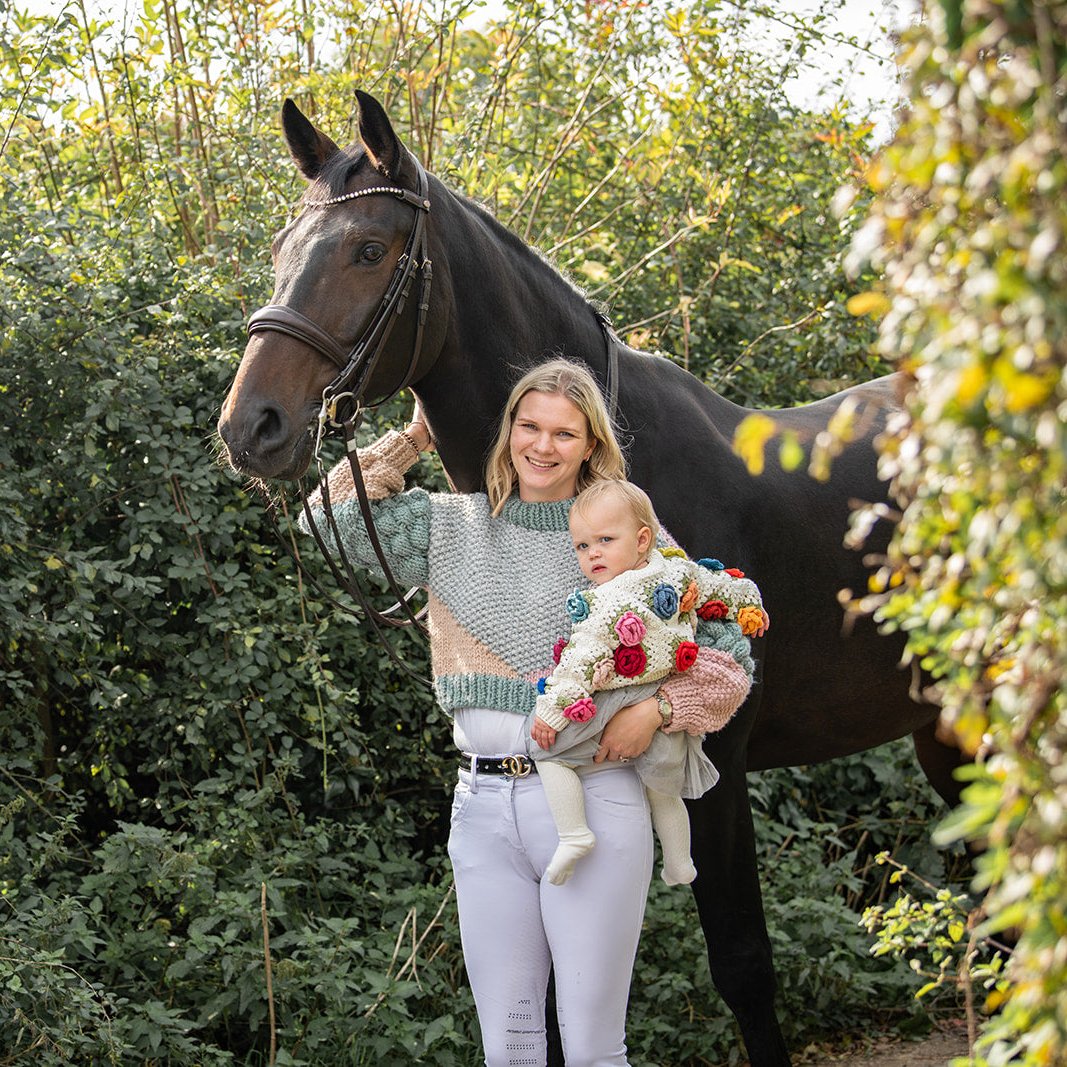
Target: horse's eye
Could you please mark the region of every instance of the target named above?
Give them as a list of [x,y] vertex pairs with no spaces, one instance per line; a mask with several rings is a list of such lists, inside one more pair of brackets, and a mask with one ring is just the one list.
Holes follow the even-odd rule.
[[374,264],[380,262],[386,252],[384,248],[381,244],[372,243],[364,247],[361,251],[360,256],[360,260],[365,263]]

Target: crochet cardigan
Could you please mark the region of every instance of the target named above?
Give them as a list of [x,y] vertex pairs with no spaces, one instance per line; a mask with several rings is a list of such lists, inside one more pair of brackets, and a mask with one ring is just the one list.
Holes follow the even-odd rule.
[[[399,582],[426,588],[433,680],[437,700],[446,711],[468,707],[485,707],[528,715],[534,710],[539,682],[553,671],[552,650],[557,641],[569,637],[571,624],[564,602],[577,585],[585,585],[569,535],[568,515],[572,500],[537,504],[510,497],[499,515],[493,517],[486,494],[430,493],[418,487],[402,493],[405,473],[419,455],[405,435],[391,432],[358,453],[379,539]],[[748,641],[734,622],[710,621],[698,627],[696,643],[707,646],[692,669],[660,686],[674,709],[669,729],[700,733],[719,728],[737,707],[709,706],[704,683],[728,669],[747,687],[753,671]],[[342,547],[350,559],[377,571],[377,561],[364,525],[345,458],[330,473],[330,495]],[[322,536],[335,549],[318,500],[310,501]]]
[[653,549],[645,566],[624,572],[604,584],[585,591],[577,590],[566,601],[574,627],[569,641],[553,649],[557,665],[536,704],[536,714],[550,727],[561,731],[571,722],[588,722],[596,713],[593,692],[658,681],[693,667],[700,647],[693,641],[699,619],[722,619],[737,623],[745,634],[754,633],[764,625],[761,599],[757,587],[737,570],[727,570],[718,560],[704,559],[699,566],[691,562],[679,548]]

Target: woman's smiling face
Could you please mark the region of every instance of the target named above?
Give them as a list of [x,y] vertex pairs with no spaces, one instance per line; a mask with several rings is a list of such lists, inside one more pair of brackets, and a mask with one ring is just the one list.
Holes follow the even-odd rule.
[[586,417],[570,400],[560,394],[531,391],[523,396],[516,408],[509,441],[511,461],[517,473],[520,499],[529,502],[552,502],[567,499],[576,494],[578,475],[582,464],[592,453],[595,443],[591,435]]

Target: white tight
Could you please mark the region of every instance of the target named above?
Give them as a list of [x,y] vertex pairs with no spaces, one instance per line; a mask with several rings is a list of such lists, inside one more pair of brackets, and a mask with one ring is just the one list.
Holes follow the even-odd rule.
[[614,767],[582,775],[588,821],[598,843],[563,886],[552,885],[542,877],[558,843],[557,833],[538,775],[517,779],[461,772],[454,797],[449,852],[454,871],[464,957],[477,1008],[487,1067],[544,1067],[546,1056],[544,1001],[550,967],[554,965],[559,1022],[567,1067],[626,1067],[625,1013],[652,865],[652,838],[645,790],[633,769]]

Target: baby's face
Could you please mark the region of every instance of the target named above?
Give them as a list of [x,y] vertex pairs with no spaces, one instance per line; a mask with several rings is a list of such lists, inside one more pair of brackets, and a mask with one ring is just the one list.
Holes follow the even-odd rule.
[[624,572],[646,565],[652,537],[649,527],[640,524],[624,502],[607,499],[586,506],[580,512],[573,508],[570,514],[570,529],[575,550],[583,575],[599,586]]

